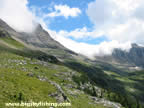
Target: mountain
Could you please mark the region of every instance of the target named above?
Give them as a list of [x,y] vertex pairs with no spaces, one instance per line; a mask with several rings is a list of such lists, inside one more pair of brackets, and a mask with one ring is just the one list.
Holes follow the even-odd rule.
[[130,71],[143,70],[144,66],[144,47],[133,43],[131,49],[130,47],[129,51],[121,50],[123,49],[117,49],[119,48],[114,49],[111,55],[100,56],[96,56],[94,62],[101,62],[110,64],[117,67],[118,68],[125,71],[126,70]]
[[21,33],[20,32],[21,36],[19,37],[17,38],[19,38],[26,42],[28,44],[30,44],[36,47],[42,48],[46,48],[57,49],[66,50],[66,48],[59,43],[53,39],[52,39],[48,33],[47,31],[46,33],[45,29],[44,31],[41,25],[39,24],[34,31],[35,32],[29,33],[23,33],[25,32]]
[[[55,54],[59,52],[60,54],[60,52],[62,53],[61,56],[62,56],[68,53],[68,54],[73,55],[77,55],[77,54],[70,50],[66,48],[62,45],[53,39],[51,37],[48,32],[44,30],[40,24],[39,24],[33,33],[19,33],[21,34],[20,37],[17,37],[26,43],[33,46],[37,48],[40,48],[44,50],[45,49],[49,50],[47,51],[48,53],[54,51],[52,52],[55,52],[50,54]],[[57,56],[61,55],[59,54],[60,55],[55,55]]]
[[9,32],[7,33],[11,34],[11,38],[12,37],[18,41],[21,42],[25,43],[25,45],[29,46],[27,47],[32,47],[36,49],[41,50],[49,54],[52,54],[60,58],[63,58],[64,60],[64,56],[66,59],[66,57],[71,58],[72,56],[70,55],[77,55],[77,54],[70,50],[66,48],[62,45],[53,39],[51,37],[48,32],[44,30],[40,24],[37,26],[35,30],[31,33],[21,32],[17,32],[6,24],[4,21],[0,20],[0,26],[3,30]]
[[66,48],[56,41],[50,37],[49,33],[43,29],[39,24],[36,30],[32,33],[24,33],[18,32],[13,29],[3,21],[0,20],[0,81],[0,107],[5,108],[4,103],[9,102],[27,102],[31,101],[31,100],[35,102],[39,101],[56,102],[70,102],[73,108],[124,108],[138,108],[143,107],[144,103],[144,98],[143,75],[144,77],[143,71],[136,71],[130,72],[124,69],[122,71],[120,68],[109,62],[106,62],[106,58],[102,59],[105,61],[93,61],[85,57],[75,53],[70,50]]
[[128,51],[123,51],[119,49],[115,49],[112,54],[112,56],[117,62],[124,63],[125,62],[126,63],[133,64],[137,66],[142,67],[144,68],[144,47],[140,46],[139,46],[136,44],[132,44],[132,48],[127,52]]

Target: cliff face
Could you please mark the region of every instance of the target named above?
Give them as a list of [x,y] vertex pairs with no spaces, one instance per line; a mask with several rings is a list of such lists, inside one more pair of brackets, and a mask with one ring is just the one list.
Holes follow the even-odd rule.
[[144,67],[144,47],[139,46],[136,44],[132,44],[132,49],[131,47],[130,51],[126,52],[127,51],[123,51],[119,49],[115,49],[112,54],[112,57],[118,62],[122,63],[126,63],[133,64],[137,66]]
[[36,47],[43,48],[52,48],[57,49],[58,48],[63,49],[67,49],[59,43],[53,39],[51,37],[48,32],[47,32],[43,29],[41,25],[38,25],[34,32],[30,33],[24,33],[24,32],[19,34],[21,34],[21,37],[18,37],[27,43],[32,45]]

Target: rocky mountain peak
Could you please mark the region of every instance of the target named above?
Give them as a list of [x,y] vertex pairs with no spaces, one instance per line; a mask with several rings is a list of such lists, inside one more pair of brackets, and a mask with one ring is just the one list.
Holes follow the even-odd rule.
[[[71,54],[77,55],[77,54],[70,50],[66,48],[61,44],[52,38],[49,33],[45,30],[43,28],[40,24],[37,24],[37,26],[35,30],[33,30],[35,31],[31,33],[23,32],[18,32],[16,31],[7,24],[2,20],[0,18],[0,28],[1,30],[6,32],[12,37],[20,41],[25,43],[26,44],[34,47],[39,49],[39,48],[43,50],[48,53],[52,54],[58,57],[71,57]],[[5,35],[1,33],[1,36],[3,36]]]
[[135,43],[130,44],[132,45],[132,48],[135,48],[140,47]]
[[43,31],[43,26],[42,28],[41,24],[38,24],[35,30],[36,31]]

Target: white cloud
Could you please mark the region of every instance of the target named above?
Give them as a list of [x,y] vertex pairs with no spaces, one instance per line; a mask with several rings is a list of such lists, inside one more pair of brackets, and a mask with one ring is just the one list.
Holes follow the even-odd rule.
[[2,19],[6,22],[12,27],[18,31],[32,32],[36,26],[36,23],[34,22],[35,20],[35,15],[31,12],[29,10],[27,6],[28,2],[28,0],[0,0],[0,18]]
[[125,42],[130,41],[134,43],[144,44],[144,38],[143,40],[144,30],[144,22],[142,21],[140,21],[136,19],[131,19],[127,21],[128,22],[124,24],[120,24],[116,25],[116,26],[115,28],[111,28],[107,31],[107,35],[108,35],[110,39],[117,40],[119,40],[119,42]]
[[65,30],[61,30],[57,33],[64,37],[72,37],[76,39],[80,39],[90,37],[91,38],[95,38],[99,37],[104,33],[100,31],[99,32],[91,31],[88,30],[87,27],[82,27],[84,28],[76,28],[76,29],[69,32],[68,32]]
[[66,18],[71,17],[75,17],[79,15],[80,13],[81,15],[81,10],[78,8],[71,8],[67,5],[55,5],[54,7],[55,11],[48,14],[45,16],[51,17],[64,16]]
[[95,55],[100,56],[106,55],[110,55],[112,52],[114,48],[119,48],[123,50],[128,51],[131,47],[131,43],[129,42],[124,43],[120,43],[117,41],[103,42],[97,45],[91,45],[86,43],[82,43],[76,42],[66,37],[65,37],[60,33],[54,32],[56,31],[49,30],[48,31],[53,38],[62,44],[66,47],[76,52],[77,53],[83,54],[84,55],[92,59],[93,59]]
[[106,21],[110,19],[111,15],[111,13],[110,13],[112,9],[113,8],[109,6],[109,4],[108,0],[97,0],[94,2],[89,3],[87,13],[91,21],[95,24],[100,26],[100,25],[105,23]]
[[143,16],[144,10],[144,1],[142,0],[96,0],[93,2],[89,3],[87,11],[87,14],[92,22],[95,24],[95,32],[97,32],[101,31],[108,39],[112,40],[116,40],[119,42],[125,42],[130,41],[133,43],[135,43],[144,44],[144,38],[143,40],[144,30],[144,14]]

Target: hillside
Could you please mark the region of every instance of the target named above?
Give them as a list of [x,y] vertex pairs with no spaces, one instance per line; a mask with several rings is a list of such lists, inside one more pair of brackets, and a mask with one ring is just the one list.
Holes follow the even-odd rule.
[[[0,32],[1,35],[0,40],[1,40],[0,47],[1,52],[0,53],[0,76],[1,84],[0,106],[3,107],[5,102],[13,102],[26,101],[30,101],[31,99],[34,101],[40,101],[38,100],[44,101],[61,102],[70,100],[72,103],[72,108],[78,107],[81,108],[85,107],[85,106],[93,108],[96,106],[99,108],[105,108],[103,104],[102,102],[101,104],[101,99],[97,102],[92,99],[95,97],[92,97],[81,90],[77,89],[78,84],[75,84],[77,83],[73,81],[72,75],[78,76],[81,75],[81,74],[63,65],[54,57],[46,54],[39,51],[33,51],[26,48],[21,44],[18,42],[14,40],[5,33],[4,32]],[[58,88],[56,86],[60,86],[63,90],[65,96],[67,96],[67,99],[64,99],[62,94]],[[88,103],[92,103],[93,104],[88,104]],[[54,96],[52,95],[55,94]]]
[[35,31],[31,33],[19,32],[17,32],[6,24],[5,22],[0,19],[0,28],[4,29],[3,30],[8,32],[11,36],[13,38],[20,42],[23,42],[25,45],[26,46],[30,47],[34,49],[41,50],[49,54],[51,54],[63,59],[66,58],[72,58],[72,56],[70,55],[76,56],[74,55],[78,55],[77,54],[70,50],[66,48],[62,45],[56,41],[52,38],[50,37],[49,33],[42,28],[40,24],[36,27]]
[[[122,71],[118,68],[113,66],[113,65],[101,62],[94,62],[86,58],[82,57],[80,59],[79,55],[67,49],[54,40],[52,40],[47,32],[43,30],[41,26],[38,26],[38,30],[32,34],[23,33],[19,33],[15,31],[5,23],[0,20],[0,81],[0,106],[4,108],[4,102],[19,102],[23,101],[27,102],[31,101],[39,101],[62,102],[71,102],[73,108],[122,108],[122,106],[126,108],[138,108],[142,107],[143,103],[144,95],[143,90],[144,90],[143,86],[144,82],[143,77],[144,76],[143,71],[135,72],[130,72]],[[36,40],[32,40],[35,38],[36,36]]]

